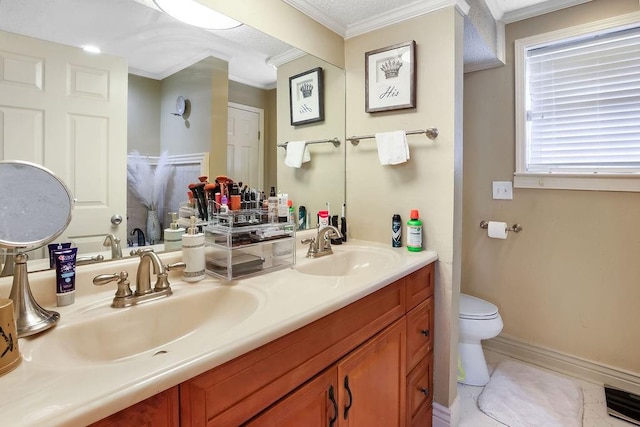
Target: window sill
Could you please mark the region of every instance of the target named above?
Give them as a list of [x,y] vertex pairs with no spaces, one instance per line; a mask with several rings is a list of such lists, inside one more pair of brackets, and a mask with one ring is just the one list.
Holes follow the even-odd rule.
[[521,188],[551,189],[564,190],[582,190],[605,191],[636,192],[640,192],[640,175],[636,174],[600,174],[596,175],[590,174],[540,174],[516,173],[514,176],[514,188]]

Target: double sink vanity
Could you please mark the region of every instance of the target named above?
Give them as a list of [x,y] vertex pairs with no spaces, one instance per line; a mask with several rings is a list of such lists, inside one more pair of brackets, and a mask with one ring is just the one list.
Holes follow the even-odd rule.
[[[18,340],[23,360],[19,367],[0,378],[0,397],[3,424],[17,426],[143,425],[201,425],[218,426],[286,424],[286,419],[307,420],[299,425],[368,425],[370,417],[390,417],[385,425],[431,425],[433,338],[433,267],[438,255],[430,251],[415,253],[372,242],[353,240],[333,248],[333,254],[315,260],[304,257],[308,248],[299,242],[309,231],[296,236],[296,266],[227,283],[210,277],[196,283],[182,282],[180,271],[169,271],[171,296],[124,308],[111,308],[117,283],[97,287],[91,282],[96,275],[127,272],[134,287],[138,257],[82,266],[77,269],[75,304],[55,308],[54,272],[29,273],[33,296],[43,307],[57,310],[62,317],[55,327],[43,333]],[[180,262],[180,252],[160,254],[163,264]],[[11,286],[10,277],[0,279],[0,295],[7,297]],[[382,397],[390,408],[382,409],[374,401]],[[372,390],[384,396],[370,396]]]

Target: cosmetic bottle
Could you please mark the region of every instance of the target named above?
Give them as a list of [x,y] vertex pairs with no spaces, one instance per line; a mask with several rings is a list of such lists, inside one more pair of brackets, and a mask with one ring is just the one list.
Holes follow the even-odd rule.
[[277,195],[278,205],[277,209],[278,221],[280,223],[284,223],[288,222],[289,215],[288,198],[288,194],[282,193]]
[[183,280],[189,282],[195,282],[205,278],[205,237],[204,233],[199,233],[196,224],[196,216],[191,216],[190,221],[190,225],[186,233],[182,235],[182,260],[186,265],[183,271]]
[[298,230],[303,230],[307,229],[307,211],[305,206],[301,205],[300,207],[299,205],[298,216]]
[[276,188],[272,186],[270,191],[270,195],[267,201],[268,221],[271,223],[277,222],[278,199],[276,195],[275,189]]
[[329,220],[330,222],[329,215],[329,211],[327,210],[320,210],[318,213],[318,229],[321,230],[329,225]]
[[394,214],[392,218],[392,247],[396,248],[402,246],[401,241],[402,231],[402,227],[401,216],[398,214]]
[[169,228],[164,229],[164,242],[165,250],[177,250],[181,248],[181,236],[185,233],[185,229],[179,226],[177,219],[177,213],[173,212],[170,212],[169,215],[171,218],[171,222]]
[[289,215],[288,218],[288,222],[292,224],[295,224],[295,210],[293,206],[293,203],[291,199],[289,199],[288,202],[288,211]]
[[407,249],[412,252],[417,252],[421,251],[423,247],[422,234],[422,222],[419,218],[419,210],[411,210],[410,219],[407,223]]
[[227,197],[226,196],[222,196],[221,201],[219,212],[222,215],[226,215],[229,213],[228,202]]

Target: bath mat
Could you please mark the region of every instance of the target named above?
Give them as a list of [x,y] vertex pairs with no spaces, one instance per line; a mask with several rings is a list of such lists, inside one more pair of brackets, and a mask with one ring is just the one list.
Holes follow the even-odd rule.
[[583,396],[581,387],[570,379],[553,374],[549,372],[510,360],[504,360],[497,366],[488,383],[478,398],[478,406],[480,410],[492,418],[510,427],[531,427],[535,426],[554,427],[577,427],[582,426],[583,403]]

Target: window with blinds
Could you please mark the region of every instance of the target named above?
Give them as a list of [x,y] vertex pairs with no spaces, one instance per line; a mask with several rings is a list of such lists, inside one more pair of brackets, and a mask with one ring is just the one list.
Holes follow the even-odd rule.
[[[619,177],[624,176],[640,180],[640,18],[634,24],[556,39],[516,41],[517,50],[516,80],[523,87],[517,88],[517,106],[520,122],[518,126],[518,160],[516,175],[571,176],[576,180],[582,175]],[[521,186],[547,187],[540,179]],[[555,183],[551,188],[570,188]],[[596,189],[618,189],[597,187]]]

